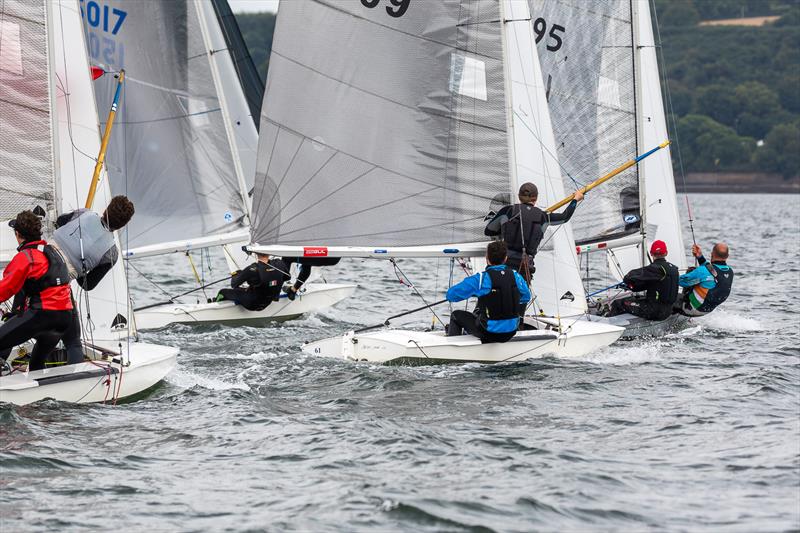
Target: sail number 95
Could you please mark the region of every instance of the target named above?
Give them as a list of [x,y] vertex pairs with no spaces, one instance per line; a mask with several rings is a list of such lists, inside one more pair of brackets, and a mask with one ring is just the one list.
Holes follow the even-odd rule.
[[563,43],[561,35],[558,34],[558,32],[564,33],[566,31],[565,27],[558,24],[552,24],[548,34],[547,29],[547,23],[545,19],[540,17],[535,20],[533,24],[533,29],[536,36],[535,40],[537,44],[547,35],[549,38],[546,47],[548,51],[554,52],[559,50]]
[[[386,12],[391,16],[397,18],[402,17],[406,12],[410,4],[411,0],[386,0],[389,5],[386,6]],[[363,6],[371,9],[377,7],[381,2],[381,0],[360,0]]]

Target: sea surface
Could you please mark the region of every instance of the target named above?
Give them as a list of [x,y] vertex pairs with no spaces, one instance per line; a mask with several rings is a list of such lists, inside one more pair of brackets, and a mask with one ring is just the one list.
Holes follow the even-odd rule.
[[[386,316],[421,305],[418,297],[400,283],[387,262],[351,260],[323,270],[326,280],[358,283],[357,295],[335,308],[267,328],[185,327],[142,334],[144,340],[181,347],[178,369],[144,399],[124,405],[76,405],[47,401],[23,407],[0,405],[0,531],[87,530],[135,531],[645,531],[797,531],[800,527],[800,350],[798,305],[800,276],[800,195],[691,195],[697,240],[707,251],[717,240],[727,240],[736,277],[733,294],[723,307],[681,331],[656,340],[623,342],[576,360],[543,359],[513,364],[404,367],[388,367],[304,356],[300,343],[382,321]],[[192,286],[190,266],[178,255],[135,264],[160,290],[131,271],[134,297],[139,306]],[[400,267],[430,298],[438,298],[450,275],[447,262],[400,261]],[[226,275],[220,258],[213,258],[211,271],[203,264],[206,280]],[[429,312],[396,321],[422,327],[432,323]]]

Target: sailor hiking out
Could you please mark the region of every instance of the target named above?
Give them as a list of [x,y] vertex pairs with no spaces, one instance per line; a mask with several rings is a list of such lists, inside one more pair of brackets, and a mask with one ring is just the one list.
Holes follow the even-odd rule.
[[445,296],[449,302],[458,302],[473,297],[478,297],[478,305],[473,313],[461,310],[453,310],[448,328],[448,336],[462,335],[464,330],[469,334],[478,337],[483,343],[506,342],[515,335],[519,327],[520,315],[531,298],[531,294],[527,284],[520,274],[506,266],[507,256],[506,244],[501,241],[495,241],[488,244],[486,258],[488,266],[485,271],[468,277],[448,290]]
[[575,211],[577,205],[583,198],[582,191],[576,191],[573,199],[562,213],[548,213],[535,206],[538,196],[538,188],[532,183],[525,183],[520,187],[518,195],[520,203],[503,207],[488,222],[484,231],[485,235],[493,237],[499,236],[506,245],[508,252],[508,258],[506,265],[521,273],[528,283],[535,272],[534,259],[548,225],[555,225],[562,224],[570,220]]
[[664,320],[672,314],[672,307],[678,296],[678,285],[679,269],[674,265],[666,261],[667,251],[666,242],[657,239],[651,245],[650,254],[654,261],[649,265],[629,271],[623,279],[622,285],[635,292],[645,292],[645,296],[634,296],[613,301],[608,317],[624,313],[629,313],[650,320]]
[[[57,218],[52,239],[54,247],[58,249],[66,260],[70,278],[76,280],[80,287],[88,291],[94,289],[111,269],[118,259],[119,253],[113,232],[122,228],[131,220],[135,211],[133,203],[125,196],[120,195],[112,198],[102,215],[85,208],[62,214]],[[67,354],[67,364],[77,364],[83,361],[80,320],[77,310],[73,310],[71,324],[63,339]]]
[[24,211],[8,224],[14,229],[18,244],[17,253],[5,268],[0,285],[0,301],[5,301],[16,295],[14,313],[3,317],[5,321],[0,327],[0,356],[5,359],[12,348],[34,338],[36,342],[30,358],[29,370],[39,370],[44,368],[46,358],[71,325],[73,309],[67,266],[61,254],[52,246],[42,239],[40,218],[31,211]]
[[696,243],[692,247],[692,253],[697,258],[698,266],[679,277],[679,285],[684,288],[683,297],[675,304],[675,312],[688,316],[702,316],[708,314],[727,299],[731,291],[734,275],[732,268],[726,264],[729,256],[729,249],[726,243],[718,243],[713,246],[710,263],[703,256],[700,248]]
[[59,249],[67,261],[71,279],[76,279],[81,288],[92,290],[111,269],[118,259],[119,254],[113,232],[123,228],[131,219],[135,211],[134,206],[127,197],[121,195],[113,197],[103,214],[99,215],[89,209],[80,209],[60,215],[55,222],[56,229],[52,236],[53,245]]
[[290,279],[286,265],[280,258],[270,259],[270,255],[257,253],[257,261],[244,269],[233,274],[230,289],[220,289],[215,301],[229,300],[251,311],[260,311],[264,309],[273,301],[277,301],[284,282]]

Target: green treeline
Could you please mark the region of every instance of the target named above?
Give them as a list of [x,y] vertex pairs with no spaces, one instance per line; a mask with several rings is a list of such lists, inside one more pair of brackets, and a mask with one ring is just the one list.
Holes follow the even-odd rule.
[[[800,0],[655,0],[664,61],[674,122],[671,118],[671,138],[675,141],[674,125],[677,121],[677,138],[685,172],[776,172],[788,177],[800,175]],[[266,78],[275,20],[274,13],[238,14],[237,19],[252,56],[262,76]],[[699,26],[700,21],[743,17],[780,16],[779,21],[760,27],[736,26]],[[673,150],[674,163],[678,170],[678,150]]]

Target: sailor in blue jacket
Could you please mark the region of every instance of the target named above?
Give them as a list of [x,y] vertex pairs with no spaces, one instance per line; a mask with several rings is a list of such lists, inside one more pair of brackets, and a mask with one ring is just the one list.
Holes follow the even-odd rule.
[[530,291],[523,277],[512,269],[505,266],[507,258],[507,247],[503,241],[495,241],[488,244],[486,258],[488,265],[485,271],[468,277],[448,290],[446,296],[449,302],[458,302],[473,297],[478,297],[478,305],[473,313],[461,310],[452,311],[448,328],[448,336],[462,335],[464,330],[469,334],[478,337],[483,343],[498,342],[505,342],[512,338],[518,330],[521,312],[532,297]]
[[697,267],[679,277],[679,285],[685,289],[683,298],[678,300],[674,311],[687,316],[702,316],[709,313],[726,300],[730,293],[734,275],[733,271],[726,261],[729,255],[729,249],[726,243],[718,243],[712,248],[711,261],[707,262],[697,244],[692,245],[692,252],[699,262]]

